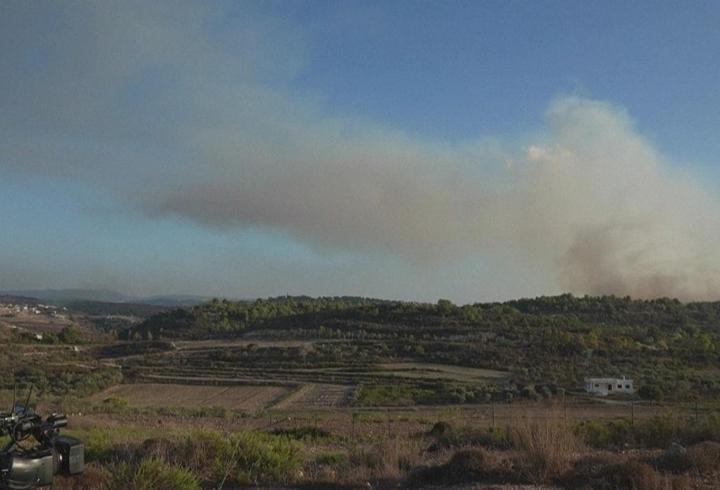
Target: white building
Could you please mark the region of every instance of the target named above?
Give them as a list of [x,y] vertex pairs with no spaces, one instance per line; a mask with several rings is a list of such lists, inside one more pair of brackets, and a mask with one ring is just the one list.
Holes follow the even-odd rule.
[[585,389],[587,393],[591,394],[604,396],[615,393],[624,394],[630,394],[635,393],[633,381],[632,379],[627,379],[623,376],[622,378],[585,378]]

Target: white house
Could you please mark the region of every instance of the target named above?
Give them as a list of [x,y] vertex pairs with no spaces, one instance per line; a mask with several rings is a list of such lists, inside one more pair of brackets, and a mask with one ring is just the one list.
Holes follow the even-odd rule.
[[632,379],[627,379],[623,376],[622,378],[585,378],[585,389],[587,393],[591,394],[604,396],[615,393],[624,394],[630,394],[635,393],[633,381]]

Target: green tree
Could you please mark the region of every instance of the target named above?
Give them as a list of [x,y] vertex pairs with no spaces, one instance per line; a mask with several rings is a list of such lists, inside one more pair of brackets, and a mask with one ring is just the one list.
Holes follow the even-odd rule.
[[81,335],[78,329],[74,325],[70,325],[63,328],[59,335],[60,341],[67,344],[78,343],[81,339]]

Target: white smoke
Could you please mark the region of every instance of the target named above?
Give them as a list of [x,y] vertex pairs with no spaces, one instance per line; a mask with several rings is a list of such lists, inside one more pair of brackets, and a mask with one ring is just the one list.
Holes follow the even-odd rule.
[[[16,4],[0,17],[0,41],[13,48],[0,55],[0,69],[9,75],[0,80],[0,170],[49,174],[105,190],[153,220],[173,216],[225,231],[259,229],[281,232],[320,251],[336,250],[401,257],[418,270],[451,261],[482,260],[512,268],[515,263],[528,264],[545,275],[549,290],[644,297],[719,298],[720,205],[698,179],[680,172],[639,135],[628,115],[614,104],[570,96],[552,101],[538,138],[531,144],[489,143],[487,137],[457,145],[429,141],[374,123],[326,116],[316,100],[280,87],[301,65],[297,41],[292,30],[265,20],[244,22],[231,36],[240,48],[227,53],[227,38],[213,39],[206,28],[219,13],[203,11],[200,4],[146,8],[116,3],[112,8],[80,3],[51,14],[64,20],[52,38],[33,28],[35,17]],[[19,52],[26,49],[52,57],[42,73],[24,64]],[[32,4],[46,14],[47,4]]]

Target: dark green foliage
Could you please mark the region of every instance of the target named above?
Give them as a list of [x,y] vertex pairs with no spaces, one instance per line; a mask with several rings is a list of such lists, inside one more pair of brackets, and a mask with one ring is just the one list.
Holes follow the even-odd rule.
[[71,325],[63,328],[58,336],[60,341],[66,344],[73,344],[77,343],[81,341],[81,335],[79,331],[75,325]]
[[485,400],[484,394],[489,393],[490,387],[479,387],[472,389],[465,386],[452,383],[436,382],[427,382],[420,384],[407,383],[389,384],[364,384],[359,386],[355,394],[354,404],[358,406],[400,406],[454,404],[470,402],[477,402]]
[[137,465],[130,463],[120,463],[114,471],[111,485],[115,488],[131,488],[137,490],[199,490],[200,486],[198,478],[191,471],[181,466],[171,465],[160,459],[144,459]]
[[297,440],[307,440],[312,441],[329,438],[330,434],[327,430],[316,427],[297,427],[299,428],[281,429],[275,429],[271,431],[271,434],[279,436],[284,436],[290,439]]
[[[182,437],[170,439],[156,438],[128,444],[112,444],[110,431],[94,429],[74,434],[85,442],[87,461],[110,464],[116,461],[125,461],[117,469],[120,481],[128,483],[118,488],[136,488],[137,482],[153,482],[147,470],[158,465],[164,478],[157,480],[159,487],[147,486],[141,488],[195,488],[190,484],[198,481],[198,477],[217,484],[224,480],[226,488],[235,488],[241,485],[252,485],[265,482],[285,482],[293,479],[301,467],[300,444],[286,437],[259,432],[237,432],[226,434],[212,431],[196,430],[184,433]],[[176,481],[179,487],[165,486],[165,481]]]
[[315,299],[307,297],[280,297],[266,300],[261,299],[251,302],[236,302],[214,299],[210,302],[195,306],[189,309],[177,309],[156,315],[140,325],[123,332],[122,337],[127,339],[174,338],[183,338],[198,339],[210,336],[221,337],[253,328],[279,318],[310,315],[325,311],[339,311],[351,308],[374,306],[384,301],[350,297],[332,297]]
[[[563,295],[496,303],[457,306],[444,299],[434,304],[394,302],[360,298],[330,298],[284,297],[248,302],[213,301],[187,309],[177,309],[156,315],[120,334],[126,339],[188,339],[229,338],[250,333],[260,339],[302,339],[315,341],[313,348],[229,348],[217,351],[201,359],[176,359],[191,364],[211,361],[211,367],[259,369],[334,368],[361,369],[380,362],[406,360],[511,371],[511,384],[503,389],[457,385],[438,398],[422,391],[433,387],[415,385],[413,393],[383,388],[391,405],[413,401],[423,403],[472,403],[488,399],[546,398],[557,396],[558,387],[573,389],[582,386],[584,376],[626,376],[633,378],[642,395],[650,399],[684,400],[697,397],[712,398],[720,397],[720,374],[714,369],[720,362],[720,303],[683,303],[669,298],[647,301],[613,297],[578,297]],[[343,372],[332,378],[318,381],[354,384],[394,384],[380,379],[366,380]]]
[[436,423],[435,423],[431,429],[428,433],[429,436],[437,438],[444,437],[453,432],[453,428],[450,424],[446,422],[441,421]]
[[663,393],[661,389],[657,385],[653,384],[646,384],[638,389],[638,395],[642,398],[648,400],[659,400],[663,398]]
[[73,301],[66,304],[67,308],[71,311],[94,316],[132,316],[144,318],[160,313],[169,309],[168,307],[145,304],[110,302],[86,301]]
[[332,453],[325,453],[318,455],[315,459],[315,463],[319,465],[333,466],[337,466],[342,465],[348,462],[348,458],[347,454],[338,452]]
[[687,418],[673,415],[657,416],[638,421],[633,425],[630,420],[624,419],[607,421],[603,420],[595,420],[583,422],[575,428],[575,432],[590,446],[601,449],[619,449],[625,447],[667,448],[674,443],[689,445],[702,441],[715,441],[720,442],[720,416],[712,414],[707,416]]

